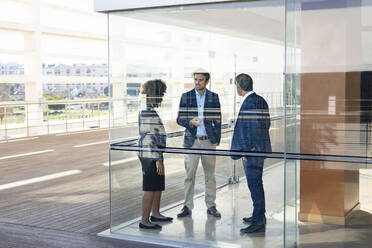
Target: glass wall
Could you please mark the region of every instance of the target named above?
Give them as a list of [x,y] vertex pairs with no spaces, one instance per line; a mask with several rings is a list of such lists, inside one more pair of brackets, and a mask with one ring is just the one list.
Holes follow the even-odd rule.
[[[370,241],[371,211],[370,197],[371,173],[371,83],[372,59],[370,48],[371,42],[372,0],[348,1],[330,1],[285,0],[279,1],[241,1],[227,4],[191,6],[109,13],[110,61],[110,81],[113,99],[111,125],[111,231],[116,234],[129,234],[147,238],[220,246],[228,244],[251,247],[291,247],[297,244],[321,247],[325,244],[340,247],[346,244],[367,246]],[[159,78],[166,82],[167,88],[159,114],[164,124],[167,135],[167,145],[161,149],[164,155],[166,185],[162,200],[163,213],[175,217],[184,204],[184,181],[186,176],[184,161],[190,153],[216,155],[217,208],[222,214],[222,219],[207,218],[204,197],[206,193],[203,169],[199,168],[196,174],[195,195],[196,204],[191,219],[174,219],[172,224],[163,226],[159,234],[138,231],[138,223],[141,219],[142,171],[136,151],[147,151],[138,141],[139,129],[138,116],[142,107],[139,89],[147,80]],[[194,89],[193,73],[201,68],[212,75],[207,89],[218,94],[221,105],[221,143],[214,149],[184,147],[182,139],[187,133],[177,122],[182,94]],[[241,73],[248,73],[253,79],[253,90],[268,102],[271,123],[269,131],[272,150],[236,150],[231,148],[233,137],[245,100],[236,89],[235,78]],[[239,229],[243,227],[242,218],[251,214],[252,204],[241,159],[233,160],[229,157],[238,154],[248,158],[265,157],[263,178],[266,200],[267,231],[262,236],[239,236]],[[247,128],[239,137],[243,137],[251,131]],[[355,240],[355,232],[362,237]]]
[[[296,162],[285,161],[286,152],[297,152],[299,148],[299,115],[298,90],[299,78],[297,68],[298,49],[295,38],[297,34],[291,30],[291,42],[285,40],[286,21],[285,1],[241,2],[237,3],[109,13],[109,44],[110,86],[112,99],[110,139],[111,232],[118,234],[128,234],[197,244],[206,243],[210,245],[231,244],[250,245],[256,247],[272,247],[293,246],[297,240]],[[141,144],[143,134],[139,135],[140,123],[147,98],[140,93],[140,86],[152,79],[161,79],[166,83],[167,89],[158,112],[167,133],[166,146],[157,151],[163,152],[165,168],[165,190],[162,195],[161,205],[164,214],[168,214],[175,218],[169,225],[163,225],[160,237],[152,232],[140,232],[138,228],[142,212],[142,177],[141,164],[138,155],[150,150]],[[201,70],[211,73],[207,89],[218,94],[221,116],[221,141],[215,148],[189,147],[183,141],[188,131],[181,124],[180,115],[184,114],[181,96],[194,91],[194,73]],[[256,94],[262,96],[268,104],[270,119],[269,137],[261,136],[261,140],[271,141],[272,152],[266,147],[255,150],[231,149],[234,129],[245,98],[238,94],[234,78],[241,73],[249,74],[253,80],[253,89]],[[241,219],[252,214],[252,203],[241,159],[231,160],[232,155],[246,156],[252,158],[264,158],[263,180],[266,199],[266,213],[267,223],[265,235],[252,239],[247,239],[239,235],[239,229],[245,227]],[[207,208],[204,202],[206,180],[201,161],[195,176],[195,203],[192,218],[176,218],[177,214],[185,203],[184,198],[186,171],[184,161],[190,154],[198,155],[207,154],[212,161],[216,154],[215,173],[217,191],[216,206],[222,215],[221,219],[209,218],[206,213]],[[295,15],[286,26],[292,29],[298,22]],[[285,227],[291,233],[285,237]],[[288,69],[292,72],[285,76]]]
[[[372,208],[364,200],[371,197],[370,188],[366,188],[367,178],[370,172],[363,169],[369,167],[370,159],[370,110],[371,92],[370,87],[371,63],[372,59],[370,51],[371,39],[370,33],[371,17],[370,13],[372,1],[321,1],[317,2],[303,1],[297,10],[301,18],[300,27],[301,71],[301,105],[300,152],[303,158],[300,162],[300,188],[299,221],[307,224],[312,222],[321,223],[335,231],[337,227],[342,230],[342,242],[352,242],[354,228],[366,225],[357,232],[366,232],[370,235],[370,230],[369,216]],[[321,237],[315,242],[320,244],[326,242],[335,246],[340,246],[341,232],[337,232],[326,239]],[[309,237],[314,235],[314,230],[308,225],[304,225],[307,235],[300,235],[300,243],[308,244]],[[320,155],[321,161],[303,159],[309,155]],[[362,246],[368,246],[365,239],[359,241]]]

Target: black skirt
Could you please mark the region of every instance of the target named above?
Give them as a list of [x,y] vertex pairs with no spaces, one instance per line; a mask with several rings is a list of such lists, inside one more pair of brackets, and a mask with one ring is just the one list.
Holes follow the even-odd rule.
[[151,158],[147,158],[139,157],[142,166],[143,178],[143,191],[164,191],[165,187],[165,176],[163,175],[159,175],[156,170],[156,160],[155,160]]

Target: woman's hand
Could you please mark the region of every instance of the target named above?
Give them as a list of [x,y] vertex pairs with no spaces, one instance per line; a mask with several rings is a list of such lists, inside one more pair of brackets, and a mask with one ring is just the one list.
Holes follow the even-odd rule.
[[156,166],[157,172],[159,175],[164,175],[164,167],[163,160],[157,160],[156,162]]

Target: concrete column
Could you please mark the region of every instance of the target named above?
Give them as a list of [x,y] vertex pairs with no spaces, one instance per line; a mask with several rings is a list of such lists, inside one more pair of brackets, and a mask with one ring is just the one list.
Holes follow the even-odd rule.
[[[360,107],[360,53],[361,46],[360,39],[360,8],[348,8],[347,1],[325,1],[329,4],[334,4],[338,6],[321,6],[321,3],[304,3],[302,7],[301,40],[302,57],[301,98],[301,129],[300,152],[306,154],[324,154],[361,156],[356,145],[350,145],[351,141],[357,141],[360,136],[358,130],[361,130],[359,113]],[[300,176],[300,205],[299,220],[343,225],[347,223],[347,218],[351,212],[359,207],[359,168],[357,164],[327,162],[301,161]],[[344,3],[344,6],[339,6],[340,2]]]
[[126,97],[126,65],[127,63],[125,57],[125,26],[120,17],[110,17],[110,26],[115,27],[120,24],[122,28],[120,29],[115,28],[115,32],[121,31],[118,33],[113,33],[110,36],[110,74],[111,72],[110,79],[112,94],[111,96],[113,101],[112,110],[112,120],[111,125],[118,127],[124,126],[127,122],[127,116],[128,109]]
[[33,135],[40,134],[41,129],[43,122],[43,109],[40,103],[42,100],[43,95],[42,83],[41,79],[42,75],[41,46],[40,17],[40,5],[39,1],[34,1],[31,3],[30,9],[33,13],[35,29],[34,31],[31,31],[24,34],[24,45],[25,55],[24,59],[25,73],[27,80],[25,84],[25,99],[28,103],[26,110],[26,117],[28,128],[28,135]]
[[[184,69],[185,67],[184,62],[185,52],[184,47],[177,43],[178,39],[173,39],[172,44],[178,49],[174,51],[172,59],[172,67],[171,65],[172,72],[171,81],[166,82],[167,84],[167,94],[166,96],[171,98],[171,108],[169,109],[170,113],[167,115],[169,119],[165,121],[166,128],[167,132],[171,132],[178,131],[182,129],[176,122],[180,98],[184,90],[184,81],[185,73]],[[176,35],[172,35],[173,38]]]
[[112,84],[111,82],[112,92],[112,98],[113,102],[112,111],[113,117],[112,115],[112,120],[111,124],[116,127],[120,127],[124,126],[127,122],[127,114],[128,109],[127,106],[127,102],[125,98],[125,86],[123,82],[113,82]]

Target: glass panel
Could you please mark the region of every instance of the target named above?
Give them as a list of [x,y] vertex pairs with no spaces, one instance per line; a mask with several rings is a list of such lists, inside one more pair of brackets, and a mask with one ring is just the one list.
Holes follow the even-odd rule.
[[[291,63],[300,65],[300,105],[300,151],[302,158],[299,165],[300,180],[299,185],[299,211],[300,233],[307,233],[299,236],[300,244],[306,246],[309,242],[309,237],[318,237],[310,242],[315,246],[320,246],[325,243],[330,245],[341,246],[353,240],[353,233],[357,230],[370,236],[371,232],[370,222],[366,220],[371,212],[370,205],[364,200],[371,197],[370,187],[364,188],[368,184],[366,179],[368,172],[360,168],[370,168],[371,156],[370,148],[371,96],[371,65],[372,59],[370,46],[371,42],[370,29],[371,17],[370,13],[372,1],[368,0],[363,1],[302,1],[301,6],[296,6],[291,15],[298,15],[301,20],[296,27],[288,30],[300,30],[295,34],[291,34],[297,41],[301,56],[300,63]],[[313,235],[326,227],[335,230],[332,235],[325,237]],[[362,238],[357,240],[359,246],[369,246],[369,238]],[[318,223],[315,231],[312,223]],[[342,243],[338,240],[342,235]]]
[[[283,123],[285,130],[285,142],[284,153],[298,154],[300,150],[300,137],[299,133],[300,127],[299,117],[300,109],[300,104],[299,100],[300,96],[300,56],[299,31],[301,20],[298,10],[300,9],[300,2],[295,0],[286,0],[286,29],[285,33],[286,37],[286,51],[285,66],[286,74],[284,88],[284,99],[285,107],[284,111],[286,117]],[[285,226],[284,237],[284,247],[296,247],[298,237],[297,216],[298,182],[298,170],[299,160],[285,159],[284,178],[285,176],[285,196],[284,200],[285,204],[284,219]]]
[[[33,20],[32,12],[32,8],[29,3],[25,2],[16,2],[8,0],[5,0],[0,2],[0,20],[4,22],[26,23],[31,23]],[[11,42],[15,42],[14,40]]]
[[[193,218],[175,219],[171,225],[164,225],[161,234],[158,238],[190,243],[215,245],[236,244],[251,247],[282,247],[284,243],[284,220],[286,205],[283,199],[285,182],[284,143],[286,127],[284,97],[284,35],[285,22],[284,1],[247,2],[128,12],[109,13],[110,87],[112,98],[110,140],[111,231],[117,234],[128,234],[154,238],[154,233],[139,232],[138,227],[142,212],[142,169],[147,168],[140,154],[163,152],[165,168],[165,190],[162,194],[162,213],[175,217],[185,203],[184,195],[186,174],[190,153],[208,155],[204,165],[213,161],[213,154],[217,154],[214,171],[217,189],[216,206],[225,220],[224,224],[216,219],[207,216],[206,179],[201,163],[195,175]],[[270,156],[267,133],[261,130],[260,141],[266,144],[254,150],[245,148],[230,150],[235,125],[244,99],[238,95],[235,77],[242,73],[248,73],[253,78],[253,90],[267,102],[269,112],[261,106],[249,113],[263,129],[267,127],[267,113],[271,118],[270,137],[273,151],[280,156],[260,160],[256,165],[263,166],[263,178],[265,190],[267,227],[266,235],[251,239],[239,235],[240,229],[247,227],[241,224],[243,218],[252,214],[253,207],[241,159],[231,160],[231,154],[252,158]],[[211,76],[206,88],[218,94],[221,114],[221,140],[217,148],[192,146],[201,143],[204,138],[184,147],[184,136],[188,137],[190,132],[188,116],[199,116],[196,96],[181,99],[186,92],[195,93],[195,75],[202,75],[202,82],[208,78],[200,72],[209,72]],[[219,114],[215,105],[203,111],[203,124],[213,123],[209,130],[218,131]],[[166,147],[150,147],[139,143],[161,140],[163,125],[167,134]],[[159,78],[167,84],[165,96],[151,95],[159,94],[160,86],[149,87],[156,82],[145,83]],[[146,104],[154,104],[152,97],[163,99],[157,112]],[[143,96],[140,87],[152,89]],[[210,145],[213,137],[199,132],[199,136],[207,136]],[[250,186],[255,192],[259,186]],[[195,100],[195,106],[189,102]],[[293,207],[296,201],[291,199]],[[182,126],[183,119],[188,119]]]

